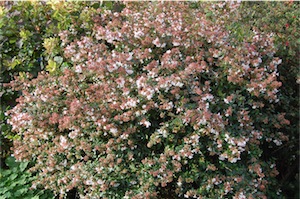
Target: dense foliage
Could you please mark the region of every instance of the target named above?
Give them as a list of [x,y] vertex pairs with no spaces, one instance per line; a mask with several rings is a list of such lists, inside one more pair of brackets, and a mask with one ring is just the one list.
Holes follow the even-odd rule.
[[[24,78],[26,71],[36,77],[39,71],[45,70],[51,73],[57,73],[64,68],[70,65],[63,57],[63,48],[60,47],[61,43],[58,34],[63,31],[73,32],[69,39],[80,38],[80,36],[90,34],[89,31],[92,27],[92,17],[97,8],[101,6],[99,2],[90,3],[84,2],[75,2],[69,3],[60,1],[40,2],[42,1],[22,2],[15,2],[10,1],[6,2],[1,2],[0,13],[0,86],[1,107],[0,111],[1,127],[2,133],[0,136],[1,149],[0,150],[0,157],[3,162],[10,154],[11,141],[17,137],[11,131],[11,127],[6,122],[6,117],[3,113],[16,104],[15,100],[21,93],[15,92],[10,88],[4,87],[1,84],[9,82],[17,75]],[[112,5],[106,2],[103,7],[111,9]]]
[[20,163],[16,162],[14,158],[10,157],[5,160],[6,166],[10,168],[4,170],[0,167],[0,198],[3,199],[12,199],[10,198],[19,199],[47,199],[54,198],[54,196],[49,190],[37,189],[31,189],[31,182],[36,179],[30,172],[26,171],[26,169],[28,166],[28,162],[24,162]]
[[[264,145],[263,153],[264,159],[276,158],[276,163],[280,173],[277,177],[279,185],[287,198],[299,198],[299,112],[299,86],[300,82],[299,75],[299,46],[300,42],[299,37],[299,2],[290,2],[243,2],[239,8],[239,12],[232,13],[226,22],[227,29],[231,31],[234,37],[240,40],[246,40],[254,26],[259,30],[273,35],[274,43],[276,50],[275,56],[282,58],[282,63],[278,66],[279,78],[282,83],[279,94],[280,103],[275,104],[272,108],[274,112],[285,112],[290,124],[281,129],[283,133],[289,136],[289,140],[283,145],[277,148],[273,148],[272,145]],[[213,12],[212,17],[216,20],[224,15],[225,10],[219,7],[218,12]],[[212,13],[208,8],[207,13]]]
[[282,132],[289,136],[289,141],[282,146],[276,149],[264,149],[265,153],[265,157],[277,159],[276,163],[280,173],[278,177],[279,181],[279,186],[281,187],[287,198],[299,198],[299,128],[300,130],[299,121],[299,96],[300,73],[299,68],[300,45],[299,34],[299,2],[294,2],[273,2],[253,4],[249,3],[242,4],[242,8],[239,8],[245,12],[240,12],[242,15],[240,19],[244,19],[243,24],[247,24],[258,27],[262,31],[268,32],[274,34],[274,43],[277,50],[276,55],[282,59],[282,63],[278,68],[279,74],[280,74],[279,78],[282,83],[279,97],[281,102],[274,107],[274,111],[282,111],[286,113],[286,118],[290,120],[290,124],[282,129]]
[[[14,156],[19,160],[33,161],[34,165],[30,170],[38,175],[33,185],[50,189],[62,197],[69,191],[76,188],[81,196],[87,198],[228,198],[283,198],[277,178],[278,174],[276,158],[281,156],[267,154],[271,149],[276,151],[284,149],[287,143],[293,145],[287,151],[298,148],[288,139],[297,137],[297,126],[289,121],[297,121],[297,93],[293,93],[292,104],[284,108],[292,91],[280,88],[291,88],[281,83],[296,85],[296,74],[290,76],[280,67],[297,55],[297,44],[285,45],[291,48],[287,57],[282,58],[284,51],[280,46],[281,39],[290,34],[287,39],[295,40],[295,21],[288,22],[292,29],[281,37],[272,27],[260,28],[261,24],[269,22],[256,20],[256,15],[249,13],[255,4],[219,3],[145,2],[145,3],[126,3],[111,10],[90,8],[94,21],[89,23],[90,33],[79,32],[69,27],[57,33],[57,37],[45,38],[43,42],[48,63],[46,72],[39,73],[37,77],[23,73],[6,87],[23,92],[17,105],[7,112],[12,129],[16,132],[14,142]],[[286,7],[286,12],[293,16],[295,7]],[[271,4],[268,9],[278,8],[280,4]],[[243,29],[239,18],[247,21]],[[79,15],[89,12],[88,7]],[[287,159],[291,163],[297,159]],[[287,113],[290,108],[294,113]],[[63,7],[62,3],[55,8]]]

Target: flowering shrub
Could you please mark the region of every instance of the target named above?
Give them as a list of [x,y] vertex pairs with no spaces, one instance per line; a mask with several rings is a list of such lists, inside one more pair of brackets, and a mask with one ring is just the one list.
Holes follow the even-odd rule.
[[16,104],[15,100],[20,94],[12,91],[11,88],[3,87],[1,83],[6,83],[11,81],[15,75],[24,76],[24,72],[28,72],[36,76],[40,70],[46,70],[52,73],[59,73],[61,68],[68,67],[68,63],[63,58],[63,48],[60,48],[60,41],[57,34],[62,31],[69,31],[75,35],[68,39],[76,37],[80,38],[79,34],[89,34],[87,30],[92,28],[92,16],[96,9],[100,4],[96,2],[92,3],[80,2],[76,2],[70,3],[62,1],[51,1],[47,2],[30,1],[26,2],[0,1],[0,56],[1,60],[0,65],[0,96],[1,100],[0,117],[1,121],[0,126],[2,132],[0,135],[0,168],[2,163],[10,154],[11,141],[16,137],[11,131],[10,125],[6,124],[6,118],[4,115],[5,110],[11,108]]
[[[285,117],[289,120],[291,124],[281,129],[281,132],[289,136],[289,141],[282,146],[273,150],[271,145],[265,145],[264,159],[276,159],[277,169],[281,173],[277,178],[283,193],[288,198],[299,198],[299,178],[298,180],[299,172],[298,170],[299,166],[299,96],[299,49],[299,18],[297,18],[300,4],[297,2],[287,1],[285,2],[244,2],[238,7],[239,11],[230,14],[230,16],[223,14],[225,11],[221,8],[217,9],[220,13],[213,12],[216,21],[221,17],[230,17],[225,21],[228,30],[230,30],[235,37],[243,40],[248,37],[253,27],[257,27],[258,30],[273,34],[274,44],[277,50],[275,56],[282,58],[282,64],[278,65],[279,78],[282,83],[279,95],[280,102],[275,104],[270,108],[276,112],[286,112]],[[267,150],[268,146],[271,149]]]
[[[289,141],[279,150],[275,150],[270,156],[277,158],[277,167],[281,174],[279,179],[283,193],[286,193],[286,198],[299,198],[299,169],[299,115],[299,86],[300,82],[299,59],[299,55],[300,51],[299,46],[300,42],[299,37],[299,20],[297,11],[300,5],[299,3],[291,1],[277,4],[265,5],[260,9],[269,8],[264,10],[271,14],[267,15],[267,17],[263,17],[257,16],[260,20],[257,21],[258,26],[268,30],[270,32],[275,32],[276,38],[274,43],[278,50],[275,55],[282,57],[282,63],[278,68],[280,75],[280,79],[282,83],[280,99],[281,103],[274,107],[278,110],[286,112],[286,118],[292,123],[281,130],[289,135]],[[261,11],[257,11],[257,15],[260,15]]]
[[[8,84],[17,90],[22,90],[23,94],[18,100],[18,105],[8,112],[10,116],[9,123],[21,138],[14,141],[14,156],[19,160],[35,160],[35,165],[30,171],[38,172],[39,176],[34,185],[40,184],[54,191],[62,197],[70,190],[76,187],[81,197],[90,198],[160,198],[164,197],[179,198],[253,198],[277,197],[281,194],[276,188],[276,177],[278,173],[274,161],[263,159],[264,144],[276,148],[289,139],[280,129],[289,124],[284,113],[274,112],[272,108],[279,102],[278,94],[281,82],[277,80],[281,59],[274,56],[276,50],[274,46],[272,34],[261,32],[254,28],[247,38],[241,41],[233,36],[226,28],[225,22],[230,14],[236,11],[239,5],[231,3],[199,4],[196,8],[190,3],[169,2],[163,3],[153,2],[142,3],[126,3],[121,12],[99,11],[91,36],[83,36],[70,42],[68,32],[60,33],[61,42],[65,45],[64,56],[73,63],[73,68],[66,69],[60,74],[40,73],[37,78],[18,79]],[[204,9],[217,12],[219,8],[226,9],[224,17],[215,21]]]

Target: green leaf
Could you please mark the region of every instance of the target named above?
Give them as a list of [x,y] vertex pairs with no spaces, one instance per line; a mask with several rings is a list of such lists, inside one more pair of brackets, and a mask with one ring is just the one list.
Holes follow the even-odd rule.
[[[2,181],[3,179],[2,180],[0,176],[1,182],[0,183],[0,187],[4,187],[5,185],[6,184]],[[2,191],[4,190],[0,189],[0,193],[4,192]]]
[[1,196],[2,195],[5,193],[9,191],[10,190],[6,187],[0,186],[1,187],[0,192]]
[[[6,199],[8,199],[12,198],[12,196],[11,192],[6,192],[2,197]],[[1,199],[1,198],[0,197],[0,199]]]
[[61,66],[62,69],[70,67],[69,66],[69,64],[67,62],[63,62]]
[[49,73],[53,73],[57,70],[58,66],[57,68],[57,63],[54,61],[50,59],[48,62],[48,66],[47,64],[46,69]]
[[15,38],[11,38],[9,41],[10,44],[16,43],[17,39]]
[[19,197],[23,194],[18,190],[17,190],[14,195],[15,197]]
[[3,120],[5,119],[5,115],[4,112],[1,111],[0,114],[0,120],[4,121]]
[[5,161],[6,165],[11,168],[16,167],[20,164],[16,162],[14,157],[8,157]]
[[10,170],[1,170],[1,174],[0,172],[1,178],[4,177],[5,177],[11,174],[12,171]]
[[23,185],[26,184],[26,179],[24,178],[22,179],[18,179],[18,183],[19,185]]
[[28,164],[28,162],[22,162],[19,167],[21,172],[22,172],[27,168]]
[[132,172],[134,172],[138,169],[134,166],[136,165],[130,164],[129,167]]
[[27,188],[21,188],[16,191],[18,191],[18,195],[19,193],[20,195],[28,193],[30,191],[29,188],[25,187]]
[[103,3],[104,5],[108,10],[112,10],[113,6],[113,3],[110,1],[105,1],[107,2]]
[[62,64],[63,60],[63,57],[59,56],[55,56],[54,59],[54,61],[58,63],[59,65]]
[[[13,187],[13,188],[17,186],[19,183],[19,181],[15,181],[11,183],[9,187]],[[16,180],[18,180],[17,178]]]
[[4,64],[8,66],[9,69],[14,69],[17,65],[21,64],[21,61],[20,60],[16,58],[16,56],[12,58],[13,59],[8,61],[6,60],[5,59]]
[[12,181],[16,179],[18,175],[19,174],[14,173],[13,174],[9,176],[9,179]]

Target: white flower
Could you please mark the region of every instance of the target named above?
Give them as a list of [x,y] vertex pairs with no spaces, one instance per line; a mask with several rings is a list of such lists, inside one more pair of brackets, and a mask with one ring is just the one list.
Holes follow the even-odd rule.
[[158,47],[160,47],[160,44],[158,36],[156,39],[151,42]]
[[127,74],[131,75],[131,73],[132,75],[134,71],[130,69],[125,69]]
[[202,98],[203,101],[207,101],[206,100],[210,101],[214,98],[213,95],[208,94],[203,97]]
[[124,134],[124,133],[119,137],[122,139],[127,139],[129,135],[128,134]]
[[82,73],[82,69],[81,65],[77,65],[75,68],[75,72],[78,73]]
[[166,45],[166,43],[161,44],[159,38],[157,37],[156,39],[151,42],[158,47],[164,48]]
[[230,160],[231,163],[236,163],[238,159],[239,158],[233,158],[231,159]]
[[40,98],[43,102],[46,102],[47,101],[47,97],[45,95],[41,95]]
[[77,169],[76,168],[75,164],[74,166],[73,164],[70,169],[73,170]]
[[143,125],[147,128],[149,128],[151,125],[152,124],[148,121],[143,121],[139,123]]
[[229,104],[229,102],[227,98],[224,98],[224,102],[227,104]]
[[277,65],[280,65],[282,62],[282,60],[278,58],[274,60],[273,59],[273,63]]
[[174,41],[172,42],[174,46],[179,46],[181,44],[178,42]]
[[163,130],[159,129],[158,132],[160,134],[164,137],[166,138],[168,134],[168,133],[164,128]]
[[242,66],[245,70],[248,70],[250,68],[248,64],[247,65],[243,63]]
[[60,136],[60,144],[64,149],[68,148],[68,145],[67,140],[64,136]]
[[129,57],[125,60],[130,61],[131,61],[133,57],[133,53],[131,51],[129,54]]
[[117,135],[115,134],[119,131],[115,128],[111,128],[110,131],[113,135]]
[[139,77],[136,81],[137,88],[140,89],[140,88],[145,86],[144,82],[145,80],[144,79],[146,78],[142,77]]
[[223,160],[221,161],[225,160],[226,157],[227,159],[227,154],[222,154],[219,156],[219,160]]
[[110,72],[112,72],[118,69],[120,67],[116,64],[117,63],[113,64],[107,66],[107,70]]
[[276,165],[275,164],[271,164],[270,167],[271,169],[275,167]]
[[143,36],[144,36],[144,35],[143,31],[139,30],[137,31],[135,31],[134,34],[134,38],[139,38]]
[[248,93],[249,92],[251,92],[255,89],[253,88],[247,88]]
[[94,184],[92,180],[86,180],[85,184],[88,185],[93,185]]
[[182,182],[180,181],[176,183],[178,184],[177,185],[180,187],[182,186]]
[[282,141],[278,140],[276,140],[276,139],[272,141],[278,146],[282,145]]
[[68,136],[69,137],[72,139],[76,138],[78,134],[78,132],[77,131],[73,131],[69,133]]
[[117,79],[116,82],[118,83],[117,87],[119,88],[123,88],[125,84],[125,81],[123,77],[121,77]]
[[246,199],[246,197],[243,192],[240,192],[238,196],[238,199]]
[[146,96],[146,97],[148,100],[152,99],[153,96],[155,92],[153,89],[149,88],[145,88],[145,89],[141,91],[141,95]]
[[145,121],[145,123],[144,123],[146,127],[147,128],[151,126],[151,123],[149,121]]

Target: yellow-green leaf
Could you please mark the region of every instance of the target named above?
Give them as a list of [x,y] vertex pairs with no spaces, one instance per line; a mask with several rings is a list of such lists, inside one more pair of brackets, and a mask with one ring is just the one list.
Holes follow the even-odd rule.
[[46,69],[50,74],[55,72],[56,71],[58,67],[56,62],[50,59],[49,61],[48,59],[48,66],[47,64]]

